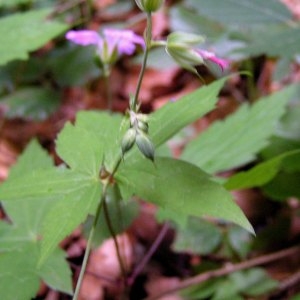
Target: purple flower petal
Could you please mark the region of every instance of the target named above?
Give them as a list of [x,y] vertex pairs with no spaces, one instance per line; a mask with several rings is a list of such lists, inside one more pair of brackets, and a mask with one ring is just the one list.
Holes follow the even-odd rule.
[[137,35],[136,35],[133,31],[129,30],[107,29],[109,28],[103,30],[103,32],[106,39],[110,48],[115,48],[113,47],[117,46],[119,54],[125,54],[129,55],[133,53],[135,51],[136,45],[137,44],[142,45],[140,46],[145,47],[144,40],[141,36]]
[[99,35],[96,31],[90,30],[80,30],[76,31],[70,30],[72,31],[68,31],[65,38],[75,43],[83,46],[90,45],[97,45],[102,44],[102,41]]
[[98,48],[98,53],[102,59],[103,52],[103,44],[105,43],[108,48],[108,56],[110,57],[115,49],[116,49],[119,55],[124,54],[130,55],[133,54],[136,48],[136,45],[140,45],[143,47],[145,47],[144,39],[140,36],[135,34],[132,30],[128,30],[108,29],[108,28],[103,30],[103,34],[99,35],[96,31],[90,30],[85,30],[71,31],[67,32],[66,37],[69,40],[75,43],[83,46],[90,45],[96,45]]
[[204,60],[208,60],[216,64],[224,71],[224,69],[228,68],[229,64],[229,62],[228,60],[219,58],[212,52],[204,50],[198,50],[198,53],[202,56]]

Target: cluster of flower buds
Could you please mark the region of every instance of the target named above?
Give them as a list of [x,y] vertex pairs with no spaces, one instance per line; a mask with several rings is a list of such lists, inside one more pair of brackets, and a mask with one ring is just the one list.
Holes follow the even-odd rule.
[[121,143],[121,147],[123,155],[127,152],[136,144],[138,148],[145,157],[153,161],[154,161],[154,147],[152,142],[149,137],[148,132],[149,127],[148,124],[148,116],[144,114],[138,113],[132,110],[129,110],[130,127],[125,134],[123,138]]

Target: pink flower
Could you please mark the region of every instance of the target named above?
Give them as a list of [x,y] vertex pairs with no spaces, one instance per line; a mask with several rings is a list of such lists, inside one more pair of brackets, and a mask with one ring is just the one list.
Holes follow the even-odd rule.
[[133,54],[136,48],[136,44],[145,47],[144,40],[141,36],[137,35],[131,30],[126,30],[110,29],[106,28],[108,29],[104,29],[101,35],[97,32],[92,30],[82,30],[74,31],[72,30],[66,33],[66,39],[71,41],[82,46],[93,45],[97,46],[100,56],[103,51],[106,46],[110,56],[112,55],[115,49],[116,49],[119,55],[125,54],[129,55]]
[[204,50],[197,50],[197,51],[201,56],[204,60],[208,60],[216,64],[220,67],[223,72],[224,70],[224,69],[228,68],[229,64],[229,60],[219,58],[212,52]]

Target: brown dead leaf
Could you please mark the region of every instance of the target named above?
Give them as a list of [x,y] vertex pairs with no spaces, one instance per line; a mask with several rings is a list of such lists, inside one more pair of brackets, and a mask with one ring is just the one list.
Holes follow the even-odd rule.
[[4,139],[3,139],[1,140],[0,141],[0,182],[5,180],[7,178],[9,171],[10,167],[15,163],[19,152],[12,144]]
[[[175,277],[170,277],[156,276],[154,277],[149,279],[145,286],[149,296],[153,296],[158,295],[163,292],[165,291],[176,287],[180,281],[179,278]],[[175,293],[173,294],[167,295],[159,298],[159,300],[183,300],[183,298]]]
[[[120,287],[113,284],[113,282],[116,282],[122,275],[121,269],[118,258],[113,239],[112,238],[105,241],[101,246],[94,250],[92,252],[89,259],[86,275],[85,275],[80,293],[81,300],[101,300],[102,298],[104,288],[108,288],[119,291]],[[126,233],[117,236],[117,239],[119,246],[123,263],[127,271],[130,271],[133,261],[133,248],[131,240],[128,235]]]

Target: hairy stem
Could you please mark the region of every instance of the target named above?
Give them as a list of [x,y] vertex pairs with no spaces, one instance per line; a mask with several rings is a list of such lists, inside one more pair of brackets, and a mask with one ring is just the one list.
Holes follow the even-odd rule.
[[159,299],[164,296],[201,283],[211,279],[227,275],[232,273],[238,271],[246,269],[260,265],[269,263],[277,260],[282,259],[290,255],[297,254],[300,250],[300,246],[299,245],[290,248],[273,253],[254,258],[244,262],[236,264],[228,265],[219,269],[206,272],[185,280],[181,281],[177,286],[163,292],[157,295],[148,297],[143,300],[155,300]]
[[146,44],[144,53],[142,65],[138,80],[137,86],[133,102],[133,106],[132,109],[135,109],[137,105],[142,82],[146,68],[149,50],[151,46],[152,32],[152,20],[151,13],[147,13],[147,25],[145,35],[145,44]]

